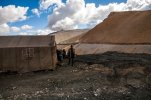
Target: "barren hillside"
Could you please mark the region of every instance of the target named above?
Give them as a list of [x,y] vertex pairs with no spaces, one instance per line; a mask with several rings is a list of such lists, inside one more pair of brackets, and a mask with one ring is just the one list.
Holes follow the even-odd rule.
[[127,44],[131,43],[136,44],[140,44],[138,43],[145,44],[143,43],[150,44],[151,42],[151,11],[127,11],[125,12],[113,12],[109,15],[107,19],[106,19],[101,23],[99,24],[91,30],[86,33],[80,40],[83,43],[102,43],[100,44],[107,43],[116,43],[120,44],[122,43]]
[[[82,34],[87,32],[89,30],[85,29],[78,29],[76,30],[71,30],[61,31],[53,33],[50,34],[54,34],[56,39],[56,43],[58,44],[59,43],[65,43],[63,42],[67,43],[69,39],[69,42],[71,42],[72,37],[74,41],[76,41],[76,39],[80,39],[78,37]],[[77,37],[75,38],[73,37]]]

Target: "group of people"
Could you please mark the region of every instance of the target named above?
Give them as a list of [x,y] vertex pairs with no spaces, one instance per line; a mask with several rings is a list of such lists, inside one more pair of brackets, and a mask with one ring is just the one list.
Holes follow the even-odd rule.
[[62,65],[63,60],[67,58],[68,58],[68,65],[72,65],[73,67],[75,55],[75,49],[74,49],[72,44],[66,53],[66,50],[65,49],[61,50],[58,50],[57,48],[56,54],[57,52],[57,56],[58,64],[61,65]]

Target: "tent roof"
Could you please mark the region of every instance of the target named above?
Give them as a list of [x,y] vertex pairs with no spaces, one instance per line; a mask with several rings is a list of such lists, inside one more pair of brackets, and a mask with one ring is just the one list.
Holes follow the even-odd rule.
[[20,47],[48,47],[52,46],[54,42],[51,37],[53,36],[0,36],[0,48],[5,48]]

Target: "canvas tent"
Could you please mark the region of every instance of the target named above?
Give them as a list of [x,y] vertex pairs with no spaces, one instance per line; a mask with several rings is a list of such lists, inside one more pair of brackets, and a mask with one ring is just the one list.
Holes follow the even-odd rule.
[[56,52],[55,37],[53,36],[0,36],[0,71],[16,71],[21,73],[25,72],[41,70],[50,69],[55,69],[56,61]]

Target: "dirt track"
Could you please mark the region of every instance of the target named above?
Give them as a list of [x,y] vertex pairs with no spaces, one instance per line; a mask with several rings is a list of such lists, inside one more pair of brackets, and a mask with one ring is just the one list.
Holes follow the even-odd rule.
[[[7,73],[0,74],[0,100],[10,100],[14,99],[21,100],[28,100],[26,99],[33,100],[60,100],[60,99],[65,100],[73,100],[77,99],[84,100],[137,100],[151,100],[151,66],[150,62],[151,58],[151,55],[145,54],[126,54],[113,52],[109,52],[101,55],[93,55],[77,56],[76,62],[72,68],[72,66],[68,66],[64,60],[63,66],[59,67],[54,71],[44,71],[34,72],[23,74],[19,74]],[[117,71],[116,76],[113,70],[115,66]]]

